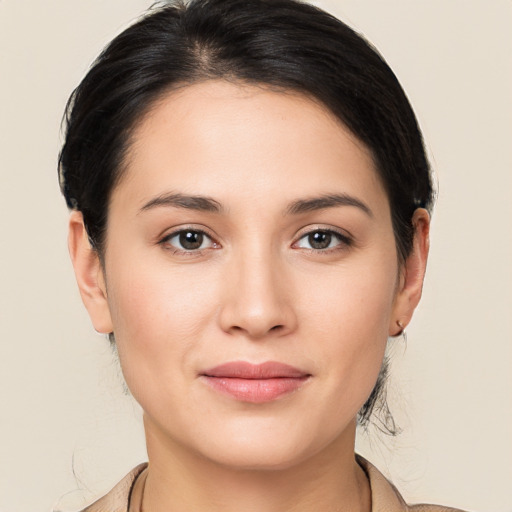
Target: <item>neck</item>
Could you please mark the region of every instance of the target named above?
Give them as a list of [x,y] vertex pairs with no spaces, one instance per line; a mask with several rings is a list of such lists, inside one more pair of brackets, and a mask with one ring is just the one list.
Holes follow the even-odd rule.
[[254,512],[264,510],[268,512],[336,512],[342,510],[370,512],[371,508],[370,490],[366,476],[355,460],[354,454],[355,424],[350,426],[349,431],[319,453],[289,467],[274,470],[244,469],[229,467],[205,458],[170,440],[146,421],[146,436],[149,459],[149,466],[143,501],[143,512],[168,512],[186,510],[200,510],[206,512]]

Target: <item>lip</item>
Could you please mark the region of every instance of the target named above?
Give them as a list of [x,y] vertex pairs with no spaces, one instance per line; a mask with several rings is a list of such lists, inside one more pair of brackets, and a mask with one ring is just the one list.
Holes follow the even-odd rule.
[[224,394],[229,395],[239,401],[253,403],[263,403],[272,401],[297,391],[312,375],[292,366],[282,363],[271,361],[260,364],[254,364],[242,361],[233,361],[203,371],[200,375],[201,379],[213,389]]

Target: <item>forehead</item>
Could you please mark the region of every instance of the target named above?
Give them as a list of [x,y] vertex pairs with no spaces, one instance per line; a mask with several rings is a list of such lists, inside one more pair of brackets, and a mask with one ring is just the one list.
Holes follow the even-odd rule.
[[199,83],[174,90],[157,101],[135,129],[131,139],[131,146],[125,160],[125,171],[121,182],[114,191],[112,201],[120,196],[140,205],[153,195],[170,191],[208,195],[221,199],[253,200],[256,193],[265,198],[274,197],[283,201],[310,194],[340,192],[370,194],[372,202],[387,201],[371,153],[329,110],[310,98],[295,92],[278,92],[262,86],[246,85],[217,80]]

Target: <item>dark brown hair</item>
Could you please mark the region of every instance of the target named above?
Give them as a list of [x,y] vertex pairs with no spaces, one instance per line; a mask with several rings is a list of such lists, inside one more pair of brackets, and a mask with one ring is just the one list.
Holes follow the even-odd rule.
[[[114,39],[103,51],[72,95],[67,104],[65,141],[59,159],[59,172],[61,188],[69,207],[81,211],[93,247],[102,255],[110,196],[123,171],[123,159],[130,145],[130,135],[149,109],[162,95],[176,87],[210,79],[223,79],[263,85],[280,90],[298,91],[319,101],[338,117],[371,151],[389,200],[398,256],[402,263],[410,252],[414,234],[411,219],[416,207],[431,209],[434,196],[429,165],[426,157],[421,133],[409,102],[395,75],[377,51],[364,38],[335,17],[311,5],[294,0],[192,0],[171,2],[154,9]],[[376,387],[360,414],[360,422],[366,423],[382,392],[386,363]],[[391,421],[385,421],[390,431],[395,429]]]

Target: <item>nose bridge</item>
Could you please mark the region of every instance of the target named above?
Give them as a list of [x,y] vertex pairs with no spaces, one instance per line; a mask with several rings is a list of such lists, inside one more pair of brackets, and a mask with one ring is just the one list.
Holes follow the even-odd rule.
[[229,275],[227,281],[230,282],[221,314],[224,330],[235,332],[243,331],[249,336],[255,338],[263,337],[271,331],[283,334],[293,328],[295,324],[292,305],[288,299],[286,277],[279,254],[268,241],[264,243],[254,240],[244,248],[234,252],[228,269]]

